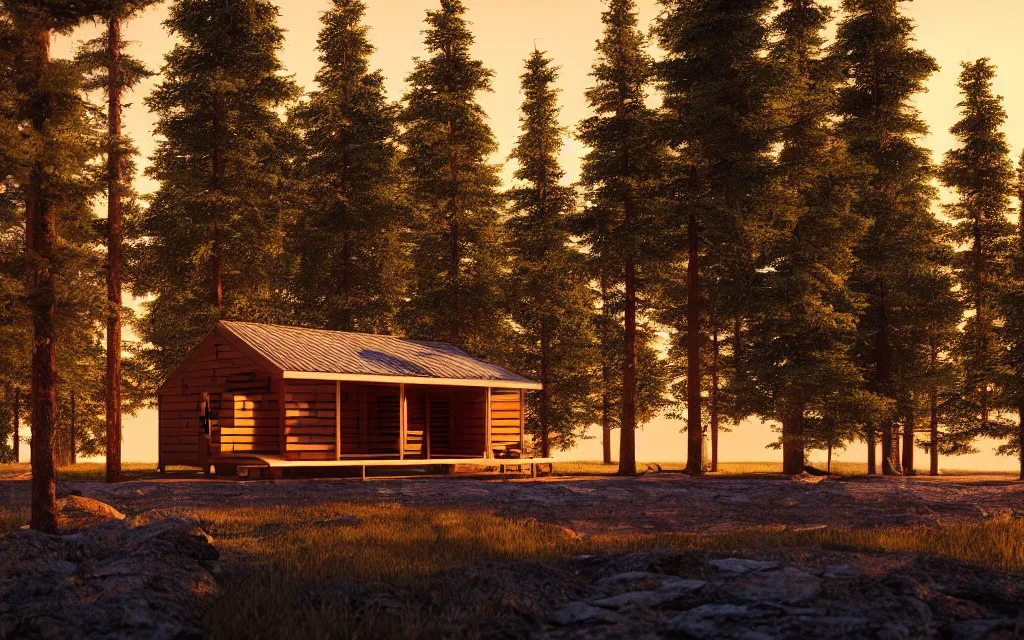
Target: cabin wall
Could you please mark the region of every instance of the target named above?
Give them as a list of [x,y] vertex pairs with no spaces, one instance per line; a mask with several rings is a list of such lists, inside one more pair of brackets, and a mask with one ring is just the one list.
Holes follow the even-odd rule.
[[[279,447],[266,440],[266,429],[276,432],[277,394],[272,392],[270,373],[257,365],[215,333],[197,348],[194,361],[185,369],[170,379],[158,392],[159,465],[202,465],[200,447],[206,444],[199,421],[203,391],[209,394],[211,414],[210,455],[216,455],[223,450],[255,450],[277,452]],[[233,421],[236,398],[243,395],[240,420]],[[228,429],[226,434],[221,430],[225,425]]]
[[335,450],[336,436],[336,382],[327,381],[285,379],[281,381],[284,398],[284,456],[290,459],[303,460],[332,460],[336,458]]
[[516,389],[500,389],[496,388],[490,390],[491,396],[490,402],[491,420],[491,447],[504,449],[521,447],[524,416],[521,391]]

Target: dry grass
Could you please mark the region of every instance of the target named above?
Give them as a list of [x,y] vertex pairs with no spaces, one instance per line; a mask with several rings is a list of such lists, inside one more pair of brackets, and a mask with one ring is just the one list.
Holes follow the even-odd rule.
[[[708,477],[781,475],[782,471],[782,462],[721,462],[717,473],[708,473]],[[597,461],[568,461],[554,463],[554,476],[589,476],[614,475],[618,469],[618,464],[607,465]],[[832,473],[841,476],[860,476],[867,475],[866,463],[856,462],[840,462],[834,461],[832,465]],[[956,477],[961,476],[981,476],[1016,477],[1016,473],[999,471],[982,471],[955,469],[942,469],[939,475]],[[656,471],[659,466],[664,472],[681,472],[686,468],[683,462],[655,463],[640,462],[637,467],[641,471]],[[927,476],[927,469],[916,469],[917,476]],[[813,465],[824,471],[824,465]]]
[[[74,465],[69,465],[58,468],[57,474],[60,481],[106,481],[105,463],[79,463]],[[128,481],[154,479],[161,477],[155,463],[122,463],[122,479]],[[30,472],[30,465],[26,463],[20,464],[0,464],[0,479],[9,479]],[[200,471],[193,467],[182,467],[168,466],[168,473],[200,475]]]
[[[798,531],[775,528],[748,529],[722,534],[597,535],[584,540],[565,528],[525,519],[508,519],[481,511],[334,502],[313,507],[213,508],[192,512],[212,533],[224,559],[224,573],[219,579],[220,594],[208,616],[209,638],[275,637],[288,638],[360,637],[379,638],[471,637],[510,605],[494,594],[494,582],[528,591],[534,599],[547,604],[551,586],[536,576],[551,575],[566,559],[585,553],[621,553],[663,547],[685,550],[771,550],[801,548],[855,551],[903,551],[940,555],[1003,571],[1024,572],[1024,520],[1002,520],[937,529],[915,528],[829,529]],[[28,511],[11,512],[0,508],[0,535],[28,521]]]
[[3,536],[12,531],[28,523],[30,518],[30,512],[26,509],[9,510],[0,506],[0,536]]
[[[663,547],[687,550],[763,550],[801,548],[860,551],[900,551],[936,554],[1000,570],[1024,572],[1024,522],[1007,520],[939,529],[907,528],[788,530],[781,528],[758,528],[708,536],[675,534],[579,537],[566,529],[529,520],[512,520],[476,511],[337,503],[307,508],[237,509],[207,509],[196,513],[210,528],[224,554],[226,570],[221,582],[222,595],[211,611],[209,633],[212,638],[245,637],[257,628],[264,637],[430,637],[473,634],[495,614],[497,604],[479,598],[478,570],[515,576],[533,561],[557,564],[584,553],[621,553]],[[358,595],[357,583],[369,583],[375,596]],[[404,603],[396,610],[381,605],[381,600]],[[338,518],[359,518],[357,526]]]

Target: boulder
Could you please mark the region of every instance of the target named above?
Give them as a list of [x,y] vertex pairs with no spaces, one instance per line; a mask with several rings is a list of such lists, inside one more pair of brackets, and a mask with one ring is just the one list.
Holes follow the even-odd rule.
[[[70,535],[50,535],[23,528],[0,540],[0,640],[19,638],[123,639],[144,637],[160,640],[178,640],[201,637],[204,612],[216,590],[217,552],[209,535],[188,517],[165,517],[137,525],[109,506],[92,500],[77,497],[65,500],[62,509],[78,532]],[[80,528],[90,517],[101,523],[88,528]]]

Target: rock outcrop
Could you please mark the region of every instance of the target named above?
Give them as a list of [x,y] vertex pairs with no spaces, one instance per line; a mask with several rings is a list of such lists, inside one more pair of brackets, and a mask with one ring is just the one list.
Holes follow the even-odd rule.
[[0,540],[0,640],[42,638],[90,639],[94,638],[180,640],[201,637],[205,607],[216,590],[215,574],[219,571],[218,553],[207,533],[193,520],[179,515],[150,514],[132,520],[98,501],[72,497],[61,502],[61,529],[78,531],[69,535],[49,535],[23,528]]

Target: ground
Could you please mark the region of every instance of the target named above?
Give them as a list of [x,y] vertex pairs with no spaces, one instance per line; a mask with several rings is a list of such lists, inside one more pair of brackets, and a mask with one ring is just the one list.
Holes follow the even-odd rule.
[[[57,492],[97,498],[132,516],[148,512],[185,514],[211,533],[224,565],[205,622],[208,637],[272,637],[469,638],[492,637],[844,637],[821,629],[848,629],[847,637],[1024,637],[1024,620],[1012,612],[1024,609],[1024,484],[1007,475],[957,475],[935,478],[813,477],[791,480],[750,465],[699,480],[665,469],[634,478],[614,477],[601,465],[562,465],[545,478],[479,476],[253,481],[203,479],[180,472],[156,480],[150,469],[132,468],[129,481],[114,486],[89,480],[103,475],[97,466],[63,471]],[[0,535],[27,518],[29,484],[24,468],[0,467]],[[760,561],[749,569],[731,558]]]

